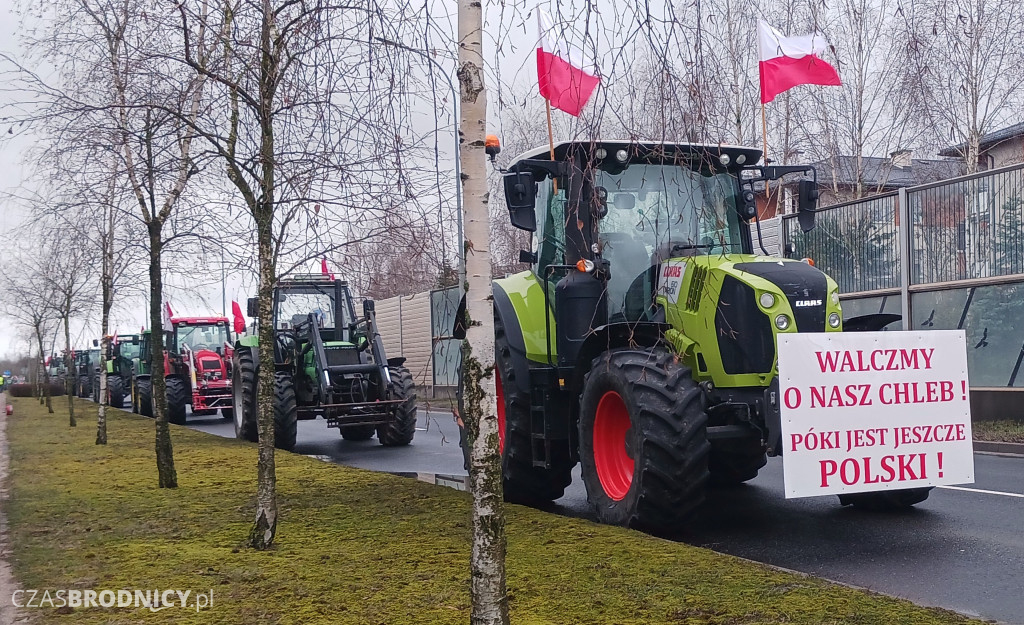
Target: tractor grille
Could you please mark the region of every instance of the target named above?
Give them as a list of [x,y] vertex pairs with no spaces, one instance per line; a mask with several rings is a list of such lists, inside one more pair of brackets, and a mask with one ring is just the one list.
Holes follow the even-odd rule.
[[328,366],[359,364],[360,361],[358,351],[353,347],[340,347],[325,347],[325,352]]
[[774,339],[769,317],[758,308],[754,289],[733,277],[726,275],[723,281],[720,298],[715,317],[715,325],[718,338],[718,344],[725,372],[729,374],[766,373],[771,371],[774,358]]

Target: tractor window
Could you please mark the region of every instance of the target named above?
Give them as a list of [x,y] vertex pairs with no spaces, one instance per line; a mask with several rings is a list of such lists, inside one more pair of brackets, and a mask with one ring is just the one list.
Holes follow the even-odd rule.
[[535,248],[538,257],[537,276],[543,276],[543,269],[549,265],[564,263],[565,238],[565,211],[566,195],[564,189],[560,188],[557,194],[553,194],[553,181],[548,178],[539,183],[536,204],[538,231],[534,234]]
[[122,339],[118,343],[120,356],[130,360],[139,356],[141,345],[131,343],[130,340]]
[[[302,290],[279,290],[278,295],[276,325],[276,329],[290,329],[307,320],[310,313],[314,314],[321,328],[330,329],[335,328],[335,315],[334,290],[318,290],[304,289]],[[340,311],[342,326],[347,325],[345,318],[345,310]]]
[[618,174],[597,171],[595,183],[608,191],[608,214],[600,222],[600,239],[603,257],[611,263],[611,278],[608,283],[609,317],[618,320],[638,320],[652,300],[653,275],[648,269],[666,259],[674,257],[741,252],[740,222],[736,210],[739,188],[735,177],[724,173],[710,175],[679,166],[634,164]]
[[222,347],[230,341],[226,324],[222,323],[215,325],[180,325],[176,327],[176,336],[178,349],[180,350],[187,345],[193,352],[205,349],[212,351]]

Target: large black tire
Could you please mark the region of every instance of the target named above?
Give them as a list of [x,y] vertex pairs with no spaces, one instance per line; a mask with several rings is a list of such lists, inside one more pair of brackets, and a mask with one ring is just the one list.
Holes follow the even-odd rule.
[[700,390],[688,368],[678,363],[673,354],[663,349],[648,351],[623,349],[604,353],[595,359],[584,381],[580,412],[580,453],[583,479],[591,503],[600,521],[611,524],[640,528],[660,534],[676,533],[704,500],[709,474],[708,469],[710,446],[706,438],[707,417],[703,409]]
[[248,348],[237,348],[234,356],[232,382],[234,410],[234,426],[236,438],[256,443],[258,439],[257,423],[256,384],[256,371],[252,351]]
[[841,505],[845,506],[849,505],[866,510],[884,512],[906,510],[927,499],[932,487],[883,491],[838,495]]
[[79,376],[78,381],[77,390],[77,394],[79,398],[86,398],[90,396],[91,388],[88,376]]
[[274,435],[276,448],[288,451],[292,451],[295,447],[297,434],[297,404],[293,381],[290,375],[285,372],[275,372],[274,402]]
[[167,417],[169,423],[179,425],[186,425],[186,407],[189,402],[190,398],[188,387],[183,379],[176,377],[166,378]]
[[740,439],[726,439],[718,441],[712,444],[709,459],[709,470],[712,484],[720,486],[736,485],[752,479],[757,476],[759,469],[766,465],[767,461],[765,448],[760,439],[744,438]]
[[[556,445],[551,448],[550,468],[534,467],[531,445],[530,396],[519,388],[513,362],[513,357],[504,327],[499,317],[495,313],[495,330],[496,392],[498,404],[499,437],[502,460],[504,497],[511,502],[529,504],[546,503],[562,497],[565,489],[571,482],[571,473],[575,464],[570,455],[568,445]],[[468,445],[465,453],[468,459]]]
[[154,417],[154,412],[152,398],[152,380],[149,378],[145,378],[136,381],[139,409],[139,413],[144,416],[149,417]]
[[365,441],[372,438],[377,427],[373,425],[355,425],[340,428],[340,433],[343,439],[349,441]]
[[109,406],[119,409],[123,408],[125,393],[123,380],[120,376],[108,375],[107,380],[107,387],[109,402]]
[[385,446],[400,446],[407,445],[413,440],[417,419],[416,391],[412,376],[408,369],[402,366],[388,367],[392,383],[393,398],[405,400],[399,406],[394,415],[387,423],[377,426],[377,436],[380,443]]
[[93,381],[91,385],[91,398],[96,404],[100,404],[100,384],[99,377],[98,375]]

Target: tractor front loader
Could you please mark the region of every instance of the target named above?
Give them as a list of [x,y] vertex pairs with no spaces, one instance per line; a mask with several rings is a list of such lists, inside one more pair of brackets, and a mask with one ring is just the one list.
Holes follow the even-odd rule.
[[[280,280],[275,288],[273,309],[275,368],[274,407],[275,446],[291,451],[295,445],[298,420],[323,418],[347,440],[368,440],[376,433],[379,442],[386,446],[407,445],[414,438],[416,419],[416,394],[411,374],[404,366],[404,358],[387,358],[377,327],[373,302],[364,300],[362,317],[356,317],[352,296],[345,282],[320,275],[309,275]],[[257,440],[258,336],[244,336],[236,343],[233,381],[236,437],[251,441]],[[253,298],[248,301],[248,316],[257,317],[257,300]]]
[[[600,521],[667,533],[679,531],[702,502],[710,484],[737,484],[754,478],[769,456],[782,455],[776,343],[782,333],[844,331],[838,288],[831,278],[804,261],[755,255],[748,222],[757,215],[755,185],[791,173],[814,173],[811,167],[755,167],[762,154],[757,149],[725,146],[599,140],[563,143],[522,154],[504,173],[505,195],[513,226],[533,232],[533,248],[520,254],[532,269],[493,281],[499,434],[505,496],[514,502],[547,502],[561,497],[578,462],[593,510]],[[842,501],[872,507],[907,507],[928,497],[928,488],[863,494]],[[801,225],[813,228],[817,182],[802,179],[797,194]],[[879,330],[890,318],[870,317],[847,321],[851,330]]]

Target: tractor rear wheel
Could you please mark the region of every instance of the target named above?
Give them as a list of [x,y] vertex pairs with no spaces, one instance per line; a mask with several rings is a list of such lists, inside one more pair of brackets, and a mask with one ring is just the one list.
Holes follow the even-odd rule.
[[123,408],[125,392],[123,379],[119,376],[113,375],[108,375],[107,380],[108,401],[110,406],[119,409]]
[[137,380],[136,384],[137,390],[137,395],[139,406],[139,414],[152,418],[154,415],[152,399],[152,381],[148,378]]
[[90,393],[90,385],[89,380],[87,376],[79,376],[78,380],[77,389],[77,394],[79,398],[85,398],[89,397]]
[[838,496],[841,504],[845,506],[849,505],[866,510],[883,512],[909,509],[916,504],[922,502],[928,498],[932,487],[919,488],[847,494]]
[[365,441],[372,438],[377,426],[371,425],[354,425],[338,428],[343,439],[349,441]]
[[740,439],[726,439],[712,443],[709,458],[709,470],[712,484],[722,486],[737,485],[752,479],[757,476],[759,469],[766,465],[767,459],[764,446],[759,438],[742,438]]
[[509,502],[532,504],[550,502],[563,496],[565,488],[571,483],[571,472],[575,464],[570,456],[568,445],[556,445],[551,447],[550,468],[533,466],[530,403],[530,395],[519,388],[513,363],[511,348],[501,320],[496,313],[494,322],[495,334],[495,379],[500,452],[502,460],[504,497]]
[[276,448],[288,451],[292,451],[295,447],[297,434],[297,401],[293,381],[288,373],[279,371],[275,373],[274,402],[274,439]]
[[188,388],[183,379],[175,377],[165,379],[166,387],[167,409],[167,418],[169,423],[180,425],[186,425],[186,406],[189,402],[189,395]]
[[583,478],[590,501],[600,521],[611,524],[640,528],[657,533],[671,533],[678,530],[703,501],[709,476],[708,470],[710,446],[706,438],[707,417],[703,409],[700,390],[688,368],[678,363],[672,353],[661,348],[651,351],[623,349],[604,353],[595,360],[584,381],[580,413],[580,453]]
[[414,437],[417,418],[416,391],[412,376],[409,370],[403,366],[394,366],[389,368],[394,398],[404,400],[398,407],[393,416],[387,423],[377,426],[376,431],[379,442],[385,446],[399,446],[408,445]]
[[235,351],[232,380],[234,412],[234,427],[236,438],[253,442],[257,442],[258,434],[256,422],[257,414],[256,391],[256,371],[252,351],[247,348],[240,348]]

